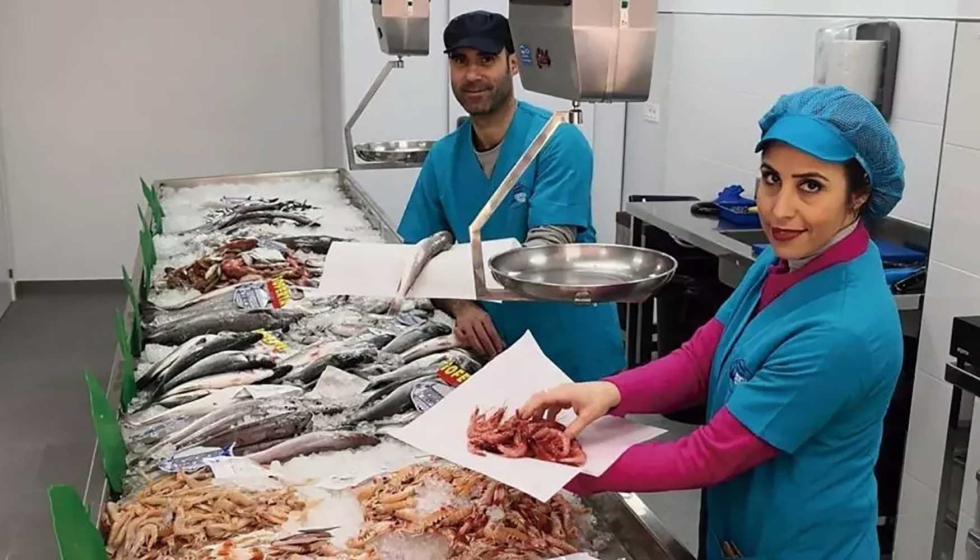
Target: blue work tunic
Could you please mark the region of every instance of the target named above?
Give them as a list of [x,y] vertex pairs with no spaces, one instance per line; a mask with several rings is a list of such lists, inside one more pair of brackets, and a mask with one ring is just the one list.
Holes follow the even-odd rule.
[[768,267],[777,261],[770,249],[762,254],[717,316],[726,327],[712,362],[708,399],[709,419],[724,405],[750,431],[782,452],[774,459],[707,491],[708,516],[707,559],[722,560],[721,542],[732,541],[747,559],[870,559],[879,557],[877,534],[877,488],[873,472],[882,436],[883,420],[902,366],[903,349],[901,327],[895,303],[885,282],[880,254],[872,243],[864,254],[851,261],[831,266],[795,284],[754,315]]
[[[434,145],[424,164],[399,226],[399,234],[410,244],[441,230],[450,230],[459,242],[469,242],[469,226],[549,118],[551,112],[520,102],[502,143],[492,177],[487,178],[475,154],[471,122],[467,122]],[[572,125],[562,124],[481,231],[485,240],[515,238],[523,244],[530,228],[552,225],[574,226],[578,228],[578,242],[595,242],[591,212],[592,152],[585,137]],[[529,329],[547,356],[575,381],[595,380],[616,373],[625,367],[625,351],[614,304],[584,305],[548,302],[481,302],[506,345],[513,344]]]

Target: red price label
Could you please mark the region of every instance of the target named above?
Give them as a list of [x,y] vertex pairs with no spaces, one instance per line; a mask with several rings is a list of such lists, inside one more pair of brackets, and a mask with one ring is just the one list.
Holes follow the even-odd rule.
[[457,387],[471,377],[471,374],[453,363],[446,363],[436,372],[440,380],[453,387]]

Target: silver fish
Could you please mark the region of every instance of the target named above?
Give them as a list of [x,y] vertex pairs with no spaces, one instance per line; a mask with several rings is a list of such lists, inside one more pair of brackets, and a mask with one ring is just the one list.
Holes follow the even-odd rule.
[[408,350],[402,353],[401,357],[405,363],[410,363],[422,357],[444,351],[461,347],[461,341],[453,334],[447,335],[431,339]]
[[352,416],[350,423],[354,425],[363,422],[371,422],[406,412],[413,407],[411,397],[412,389],[418,384],[424,381],[438,379],[436,375],[428,375],[403,384],[376,403]]
[[342,369],[351,368],[371,361],[378,356],[378,349],[365,344],[353,347],[342,346],[329,351],[305,366],[293,370],[283,378],[285,382],[308,384],[317,380],[326,367],[333,366]]
[[282,244],[288,248],[295,251],[305,251],[318,254],[327,254],[332,243],[336,241],[346,241],[346,239],[333,237],[324,235],[319,236],[306,236],[284,237],[274,239],[274,241]]
[[[271,307],[272,298],[269,294],[267,283],[263,281],[242,283],[218,289],[204,294],[179,304],[170,306],[161,306],[147,302],[141,303],[140,308],[141,316],[145,323],[153,325],[162,325],[176,321],[184,320],[199,315],[223,311],[242,311],[239,301],[240,295],[253,292],[265,293],[268,302],[267,307]],[[295,300],[303,300],[306,294],[297,288],[290,286],[290,297]]]
[[260,452],[245,456],[261,464],[266,464],[276,461],[285,461],[298,456],[327,451],[337,451],[375,445],[381,442],[377,437],[367,434],[352,432],[314,432],[287,441]]
[[380,350],[395,339],[396,335],[391,332],[375,328],[368,327],[361,332],[343,342],[348,345],[367,344]]
[[212,392],[209,390],[202,389],[200,390],[190,391],[172,395],[166,395],[158,401],[154,403],[167,408],[171,408],[194,401],[207,396]]
[[230,427],[215,431],[207,439],[203,439],[201,444],[206,446],[225,447],[235,443],[236,449],[243,446],[250,446],[273,440],[280,440],[293,437],[306,429],[314,414],[308,410],[294,410],[266,416]]
[[242,350],[251,346],[262,339],[262,335],[257,333],[221,333],[219,334],[209,334],[197,336],[182,344],[167,356],[155,364],[142,376],[137,380],[137,387],[142,389],[153,384],[165,383],[191,365],[206,357],[222,351],[231,350]]
[[397,313],[400,309],[410,290],[426,265],[437,255],[451,248],[455,241],[453,235],[447,231],[440,231],[420,241],[415,245],[416,249],[414,258],[401,277],[398,287],[397,294],[391,305],[391,311]]
[[444,362],[450,359],[450,354],[446,352],[426,356],[386,374],[372,378],[365,392],[373,391],[382,389],[390,385],[397,385],[421,376],[428,374],[434,374]]
[[271,223],[276,220],[284,220],[291,221],[301,226],[316,227],[320,227],[319,223],[303,215],[285,212],[275,211],[256,211],[252,212],[240,212],[214,225],[214,229],[219,230],[224,230],[241,223],[252,222],[258,222]]
[[258,369],[270,369],[275,367],[275,361],[268,357],[255,355],[240,351],[223,351],[203,359],[174,377],[166,383],[160,386],[159,391],[160,396],[188,382],[214,375],[226,373]]
[[178,406],[167,411],[133,423],[133,427],[140,428],[154,425],[168,420],[182,417],[195,419],[229,405],[244,401],[262,399],[293,394],[302,393],[302,388],[290,386],[260,386],[247,387],[231,387],[213,392],[206,397]]
[[224,332],[247,332],[262,329],[283,329],[309,314],[306,310],[284,308],[282,309],[262,309],[246,311],[223,311],[195,316],[185,321],[174,322],[156,327],[150,326],[147,330],[146,342],[150,343],[174,345],[182,343],[196,336]]
[[382,351],[397,354],[401,354],[428,340],[439,337],[450,335],[453,331],[452,327],[444,323],[436,321],[429,321],[411,328],[400,334],[389,343],[381,349]]
[[279,376],[285,375],[291,369],[281,368],[274,369],[263,369],[239,371],[215,374],[180,384],[166,392],[161,399],[202,390],[218,390],[229,387],[251,385],[273,380]]
[[152,455],[167,445],[173,444],[182,440],[204,427],[216,424],[226,417],[234,415],[239,411],[248,411],[258,406],[261,401],[255,400],[245,400],[233,404],[229,406],[221,407],[200,417],[184,427],[166,436],[155,446],[148,451],[146,455]]

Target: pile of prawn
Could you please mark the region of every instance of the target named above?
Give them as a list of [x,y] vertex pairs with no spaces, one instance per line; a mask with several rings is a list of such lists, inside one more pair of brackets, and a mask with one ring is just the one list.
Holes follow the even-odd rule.
[[264,263],[253,260],[248,253],[259,246],[258,240],[253,238],[238,238],[230,241],[220,247],[215,253],[201,258],[188,265],[182,267],[165,269],[166,283],[167,288],[192,288],[204,294],[220,287],[256,280],[281,278],[297,286],[312,286],[315,278],[321,274],[321,270],[313,264],[303,261],[287,249],[282,251],[282,262]]
[[481,415],[478,407],[471,416],[467,434],[469,452],[482,456],[489,452],[512,458],[530,457],[546,461],[578,466],[584,465],[587,457],[580,443],[565,434],[565,426],[557,422],[541,419],[523,418],[515,414],[505,420],[506,409],[500,408]]
[[[364,512],[365,524],[358,536],[347,542],[347,554],[362,553],[358,558],[375,559],[379,557],[374,544],[379,537],[394,534],[441,536],[449,543],[449,558],[459,560],[494,559],[505,560],[551,558],[578,552],[583,539],[576,519],[589,511],[574,505],[560,494],[546,502],[542,502],[472,471],[457,466],[429,463],[410,466],[391,474],[374,478],[354,490]],[[452,488],[453,501],[432,512],[419,511],[418,494],[428,484],[441,484]]]
[[197,552],[206,546],[237,535],[278,527],[288,520],[290,513],[302,511],[307,507],[292,488],[266,491],[242,491],[215,485],[206,474],[187,475],[182,472],[147,484],[137,493],[118,503],[109,502],[106,506],[101,521],[110,557],[114,559],[158,560],[180,558],[198,558]]

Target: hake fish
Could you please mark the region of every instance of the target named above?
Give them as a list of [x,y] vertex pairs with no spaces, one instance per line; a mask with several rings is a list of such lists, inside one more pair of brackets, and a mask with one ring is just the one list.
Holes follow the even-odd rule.
[[253,446],[264,442],[290,438],[303,431],[311,421],[313,414],[311,410],[294,410],[263,417],[230,427],[215,431],[208,437],[201,440],[201,445],[219,447],[227,447],[233,443],[236,449],[247,446]]
[[371,422],[406,412],[414,406],[411,397],[412,389],[421,382],[438,379],[437,375],[428,375],[403,384],[379,401],[352,416],[350,420],[350,425],[356,425],[362,422]]
[[245,456],[261,464],[267,464],[277,461],[286,461],[298,456],[327,451],[338,451],[376,445],[381,442],[377,437],[364,433],[329,431],[325,432],[315,432],[291,439],[260,452]]
[[284,308],[280,309],[261,309],[246,311],[222,311],[194,316],[185,321],[174,322],[147,328],[147,343],[171,345],[181,344],[197,336],[225,332],[247,332],[262,329],[272,330],[285,328],[307,316],[308,312],[301,309]]
[[151,402],[147,404],[156,404],[167,408],[171,408],[194,401],[212,394],[210,390],[196,390],[183,393],[166,396],[155,403]]
[[205,334],[194,337],[182,344],[167,356],[155,364],[142,376],[137,381],[138,388],[143,389],[151,385],[165,383],[175,376],[202,359],[219,352],[229,350],[243,350],[253,345],[262,339],[262,335],[257,333],[221,333],[219,334]]
[[219,390],[229,387],[250,385],[272,381],[288,373],[292,369],[287,366],[282,368],[249,370],[215,374],[180,384],[163,394],[161,400],[180,395],[203,390]]
[[425,356],[461,347],[463,343],[453,334],[447,335],[431,339],[408,350],[402,353],[401,357],[405,363],[410,363]]
[[450,325],[437,321],[429,321],[411,328],[400,334],[380,350],[388,353],[401,354],[431,339],[452,334],[453,330]]
[[306,365],[291,372],[282,380],[286,382],[308,384],[317,380],[327,366],[331,366],[343,369],[351,368],[374,360],[378,354],[378,350],[367,344],[353,347],[342,346],[332,350]]
[[440,231],[420,241],[415,245],[416,249],[414,258],[401,277],[398,287],[397,294],[391,305],[391,311],[396,313],[400,311],[404,300],[424,268],[434,257],[452,247],[455,241],[453,235],[447,231]]
[[380,390],[391,385],[398,385],[419,377],[430,374],[435,374],[439,367],[451,357],[448,352],[426,356],[388,373],[373,377],[363,392],[368,392]]
[[188,382],[218,374],[259,369],[270,369],[276,366],[275,361],[268,357],[255,355],[240,351],[224,351],[205,358],[193,365],[174,377],[168,382],[160,386],[157,394],[162,395]]
[[[212,291],[175,305],[164,306],[145,302],[140,304],[140,310],[141,316],[146,324],[155,325],[162,325],[176,321],[181,321],[199,315],[223,311],[242,311],[242,302],[253,303],[267,301],[266,307],[272,307],[271,303],[273,299],[266,281],[254,281],[241,283],[225,287]],[[289,285],[290,297],[294,300],[302,300],[305,296],[305,292],[295,287]]]

